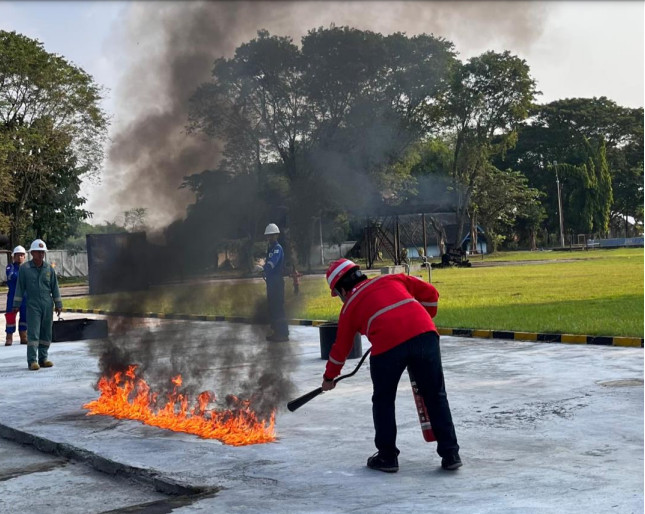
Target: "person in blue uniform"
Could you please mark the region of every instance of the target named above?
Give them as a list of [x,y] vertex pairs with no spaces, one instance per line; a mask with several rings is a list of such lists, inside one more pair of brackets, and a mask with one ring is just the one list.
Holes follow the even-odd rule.
[[19,316],[19,324],[17,314],[13,312],[13,303],[17,285],[20,266],[25,262],[26,256],[26,249],[20,245],[15,247],[12,253],[12,262],[6,268],[6,273],[8,289],[6,311],[5,315],[6,321],[6,339],[5,346],[11,346],[13,343],[13,335],[16,330],[16,324],[18,324],[20,340],[21,344],[27,344],[27,302],[25,297],[20,305]]
[[270,322],[273,333],[267,336],[267,340],[274,342],[284,342],[289,340],[289,334],[284,304],[284,252],[282,246],[278,243],[279,229],[276,224],[271,223],[266,228],[264,234],[268,242],[268,247],[266,259],[263,269],[264,269],[267,291],[267,298]]

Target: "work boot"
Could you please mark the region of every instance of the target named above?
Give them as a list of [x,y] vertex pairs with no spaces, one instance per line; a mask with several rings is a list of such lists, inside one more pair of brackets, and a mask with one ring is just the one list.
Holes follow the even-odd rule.
[[441,465],[443,469],[448,470],[455,470],[462,466],[463,464],[458,453],[456,453],[446,457],[442,458],[442,462]]
[[35,371],[40,369],[40,367],[38,363],[34,361],[29,364],[29,370]]
[[378,451],[372,457],[368,458],[367,465],[369,468],[389,473],[393,473],[398,472],[399,468],[398,462],[398,458],[396,456],[392,458],[384,459]]
[[27,335],[27,331],[19,331],[20,340],[20,344],[22,344],[26,345],[28,342]]
[[13,342],[13,338],[12,334],[6,334],[6,339],[5,346],[11,346]]
[[46,360],[39,363],[41,368],[49,368],[54,366],[53,362],[49,360]]
[[290,338],[286,335],[282,336],[275,334],[274,334],[270,336],[267,336],[266,340],[270,342],[288,342]]

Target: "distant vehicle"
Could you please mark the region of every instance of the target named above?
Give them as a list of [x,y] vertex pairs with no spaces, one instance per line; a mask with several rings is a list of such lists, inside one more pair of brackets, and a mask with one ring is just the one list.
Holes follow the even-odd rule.
[[441,257],[441,263],[433,263],[432,268],[445,268],[453,266],[460,267],[472,267],[472,263],[468,260],[466,251],[460,247],[455,248],[451,245],[447,245],[447,251]]

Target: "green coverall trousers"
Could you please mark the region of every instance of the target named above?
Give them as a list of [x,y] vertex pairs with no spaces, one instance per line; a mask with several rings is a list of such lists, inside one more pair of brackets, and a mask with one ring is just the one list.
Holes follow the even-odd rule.
[[27,336],[28,340],[27,357],[28,365],[35,361],[41,364],[47,359],[52,337],[53,311],[53,303],[50,298],[49,301],[37,299],[33,303],[29,297],[27,311]]

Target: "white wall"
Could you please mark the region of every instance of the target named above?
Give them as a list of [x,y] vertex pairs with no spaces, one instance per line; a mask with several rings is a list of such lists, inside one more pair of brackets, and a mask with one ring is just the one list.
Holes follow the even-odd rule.
[[[88,277],[88,267],[87,252],[80,252],[73,254],[66,250],[51,250],[47,253],[46,260],[54,266],[58,277]],[[5,272],[7,264],[11,261],[11,255],[7,253],[0,253],[0,281],[6,282],[6,274]],[[28,260],[31,260],[29,255]]]
[[[433,257],[437,257],[440,255],[439,250],[437,245],[428,245],[427,250],[428,257],[432,258]],[[408,247],[408,258],[419,258],[417,247]],[[485,254],[487,254],[487,246],[485,242],[482,242],[478,244],[477,250],[480,251],[480,249]],[[468,250],[470,249],[470,245],[468,245]]]
[[[356,242],[357,241],[348,241],[343,243],[340,246],[336,245],[323,244],[323,251],[325,264],[328,264],[332,261],[338,260],[340,258],[345,256],[347,252],[352,249]],[[310,255],[310,262],[312,266],[321,265],[321,258],[320,245],[313,245]]]

